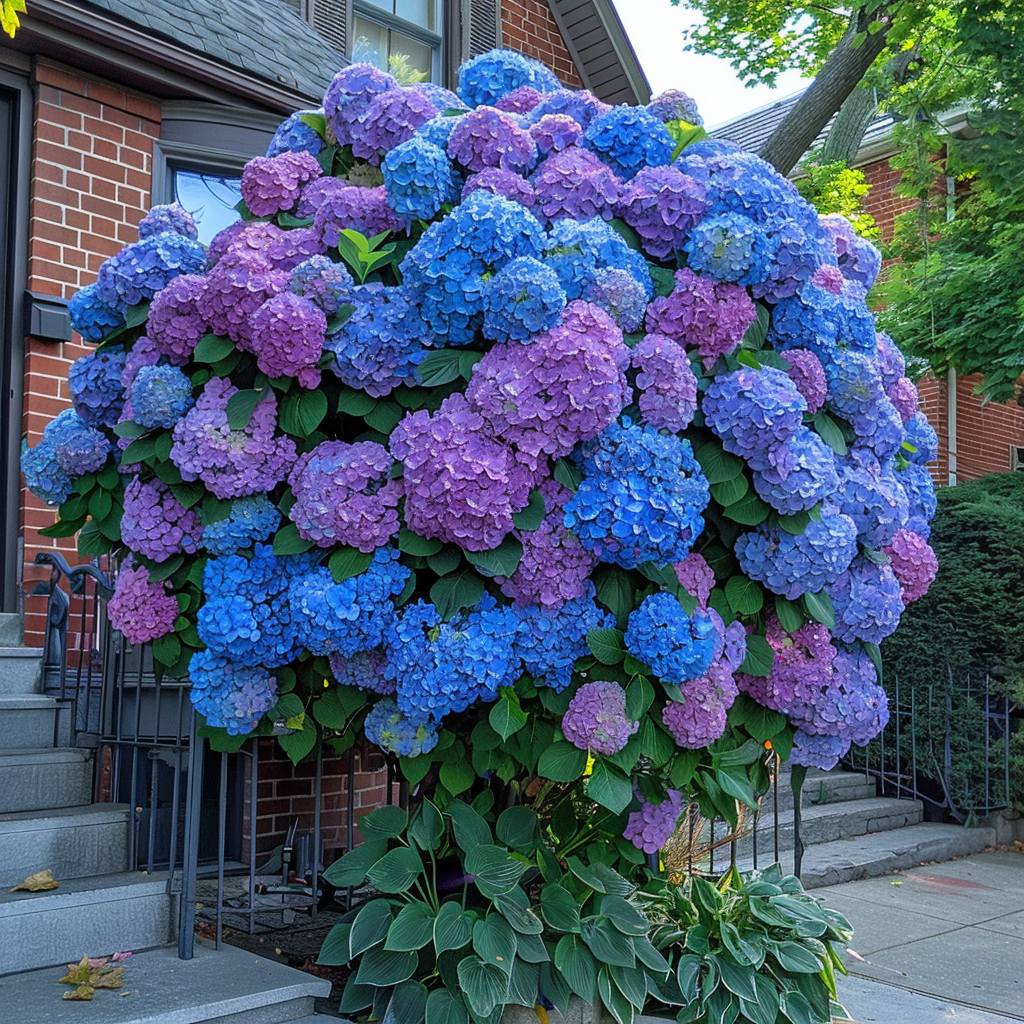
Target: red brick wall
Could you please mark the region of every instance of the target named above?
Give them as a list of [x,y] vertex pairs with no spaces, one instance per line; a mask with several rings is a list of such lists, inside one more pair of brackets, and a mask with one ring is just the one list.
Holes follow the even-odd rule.
[[[136,237],[136,224],[150,205],[153,141],[159,135],[160,109],[158,102],[58,65],[39,62],[35,72],[36,89],[30,209],[29,289],[37,293],[68,298],[80,287],[93,281],[100,263]],[[78,339],[62,344],[27,338],[26,344],[23,428],[30,444],[36,444],[46,423],[70,402],[66,374],[71,362],[88,351]],[[38,642],[43,632],[43,599],[30,597],[33,582],[46,575],[31,563],[37,550],[56,549],[75,561],[73,538],[48,539],[37,532],[54,521],[54,513],[23,488],[21,518],[25,545],[26,643]]]
[[901,174],[891,167],[888,158],[859,167],[871,188],[865,200],[865,210],[877,221],[884,243],[892,241],[894,226],[894,220],[897,215],[913,208],[915,204],[914,200],[898,196],[894,190]]
[[502,39],[505,46],[522,52],[547,64],[568,87],[579,88],[581,80],[548,5],[544,0],[502,0]]

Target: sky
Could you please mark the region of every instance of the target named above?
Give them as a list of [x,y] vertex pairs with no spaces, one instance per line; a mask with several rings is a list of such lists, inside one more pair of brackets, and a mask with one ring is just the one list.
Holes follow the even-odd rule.
[[714,127],[751,110],[799,91],[808,82],[796,72],[781,74],[775,90],[764,86],[745,87],[727,61],[713,57],[699,56],[684,50],[683,30],[699,21],[699,15],[682,5],[675,7],[667,0],[613,0],[615,6],[655,94],[669,88],[680,88],[694,98],[707,126]]

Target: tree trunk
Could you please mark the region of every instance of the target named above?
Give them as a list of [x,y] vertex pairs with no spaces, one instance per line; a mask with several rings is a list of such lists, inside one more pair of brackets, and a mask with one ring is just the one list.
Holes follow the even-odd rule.
[[852,45],[856,32],[862,31],[860,19],[854,22],[829,56],[814,80],[763,146],[759,155],[783,174],[788,174],[805,154],[813,142],[855,89],[886,44],[888,22],[884,7],[872,16],[884,22],[878,31],[866,36],[858,46]]
[[878,107],[875,90],[869,87],[861,86],[854,89],[841,106],[829,130],[822,148],[820,160],[822,164],[838,162],[849,164],[854,160],[861,146],[866,130],[875,117]]

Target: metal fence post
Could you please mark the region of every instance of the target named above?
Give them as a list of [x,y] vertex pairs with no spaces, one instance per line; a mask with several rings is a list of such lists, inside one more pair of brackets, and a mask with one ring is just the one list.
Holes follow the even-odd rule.
[[188,770],[186,793],[182,882],[179,907],[178,938],[178,955],[180,959],[187,960],[193,959],[201,814],[203,783],[203,741],[198,732],[198,716],[190,710]]

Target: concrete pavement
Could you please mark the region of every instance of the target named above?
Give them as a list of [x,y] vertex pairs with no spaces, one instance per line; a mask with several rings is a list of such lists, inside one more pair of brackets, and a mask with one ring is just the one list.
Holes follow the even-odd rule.
[[1024,1021],[1024,855],[1007,852],[978,854],[958,861],[920,867],[890,876],[817,889],[814,895],[849,918],[855,930],[852,955],[847,958],[853,978],[845,979],[840,991],[856,1024],[1005,1024],[1007,1019]]

